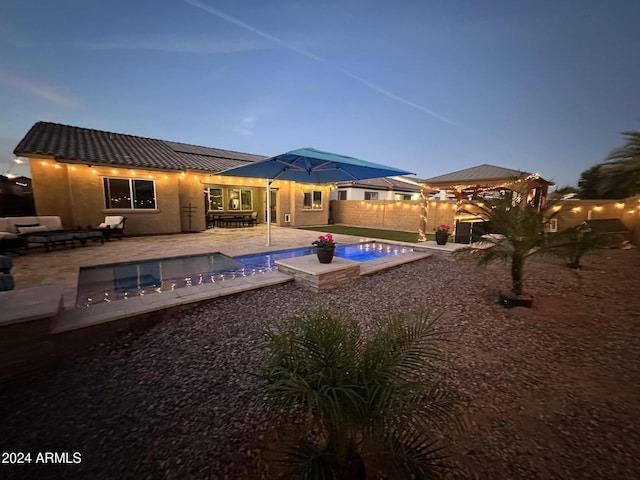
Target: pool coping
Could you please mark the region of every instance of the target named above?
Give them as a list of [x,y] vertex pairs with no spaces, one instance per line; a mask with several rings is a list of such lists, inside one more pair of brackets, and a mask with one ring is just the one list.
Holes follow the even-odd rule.
[[227,279],[223,281],[145,295],[138,296],[116,301],[62,311],[53,322],[52,334],[58,334],[103,323],[146,314],[169,308],[180,306],[261,288],[289,282],[293,280],[290,276],[275,271],[269,273],[233,279]]

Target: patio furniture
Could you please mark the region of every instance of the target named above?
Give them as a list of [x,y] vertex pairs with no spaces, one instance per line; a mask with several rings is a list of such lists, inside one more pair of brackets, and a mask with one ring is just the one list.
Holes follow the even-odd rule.
[[31,244],[40,244],[46,248],[48,253],[51,247],[60,246],[64,247],[68,245],[75,249],[75,241],[79,242],[82,247],[86,246],[86,242],[90,239],[96,241],[100,240],[104,245],[104,238],[102,230],[94,229],[79,229],[75,230],[39,231],[38,232],[26,233],[21,235],[25,240],[28,250]]
[[5,256],[0,256],[0,291],[6,291],[11,290],[15,287],[15,283],[10,271],[12,267],[12,261],[11,257]]
[[59,216],[25,216],[21,217],[8,217],[0,218],[0,252],[9,253],[22,254],[28,245],[25,234],[58,230],[62,230],[62,223]]
[[103,245],[105,238],[102,230],[98,229],[81,229],[71,232],[73,233],[74,241],[76,240],[80,242],[81,246],[85,247],[87,240],[100,241]]
[[27,247],[27,251],[30,247],[29,244],[38,244],[45,247],[47,252],[49,252],[51,246],[67,246],[68,243],[72,248],[74,247],[73,242],[74,239],[73,232],[67,232],[63,230],[57,231],[41,231],[21,234],[25,240]]
[[114,238],[121,240],[124,233],[125,224],[127,218],[123,216],[106,216],[105,221],[98,226],[98,229],[102,231],[104,236],[105,240],[109,241]]
[[26,246],[26,242],[20,235],[7,232],[0,232],[0,253],[11,253],[21,255]]
[[250,217],[248,220],[247,225],[250,226],[257,226],[257,217],[258,213],[256,212],[252,212]]
[[257,224],[257,212],[252,212],[250,213],[237,213],[217,214],[211,215],[215,226],[220,227],[239,227],[250,226],[254,220],[255,215],[255,224]]

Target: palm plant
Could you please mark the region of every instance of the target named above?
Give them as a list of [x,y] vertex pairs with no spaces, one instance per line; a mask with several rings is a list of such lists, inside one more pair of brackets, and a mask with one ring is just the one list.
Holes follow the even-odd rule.
[[[513,297],[524,300],[523,282],[525,262],[531,256],[539,253],[556,251],[561,245],[556,244],[554,250],[548,241],[547,224],[556,215],[551,203],[547,204],[544,209],[539,209],[523,199],[527,196],[516,192],[507,191],[500,194],[498,198],[472,202],[463,207],[462,211],[490,224],[491,231],[498,235],[487,236],[485,248],[478,250],[480,253],[479,264],[484,265],[496,260],[511,261],[511,295],[502,293],[501,298],[504,303],[511,306],[505,298]],[[473,247],[461,251],[478,251]]]
[[357,322],[338,313],[320,310],[293,318],[278,330],[268,332],[269,350],[260,378],[263,390],[274,409],[303,413],[308,423],[308,428],[319,437],[314,441],[302,439],[285,450],[284,458],[291,477],[309,479],[351,479],[366,478],[366,465],[375,465],[374,458],[382,462],[395,478],[435,478],[446,468],[441,446],[430,435],[430,428],[442,425],[452,414],[452,402],[448,394],[434,383],[426,373],[432,372],[431,361],[440,357],[436,345],[444,334],[427,314],[415,315],[407,319],[393,319],[381,328],[367,341]]
[[581,260],[584,255],[598,247],[598,239],[596,234],[585,222],[576,226],[550,236],[548,242],[550,251],[562,255],[566,258],[568,267],[575,269],[581,268]]
[[625,144],[621,147],[614,149],[606,158],[600,166],[600,173],[601,177],[598,187],[598,192],[602,198],[621,198],[634,195],[640,192],[640,131],[630,131],[622,133],[625,139]]

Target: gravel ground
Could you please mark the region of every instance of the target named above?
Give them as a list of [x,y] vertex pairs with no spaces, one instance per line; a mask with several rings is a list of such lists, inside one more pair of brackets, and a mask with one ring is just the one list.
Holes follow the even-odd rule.
[[582,271],[570,271],[556,260],[534,259],[527,265],[525,287],[536,298],[533,308],[504,309],[497,304],[496,291],[509,285],[508,268],[500,263],[479,270],[470,259],[437,256],[367,277],[344,288],[316,295],[290,284],[215,300],[169,314],[160,324],[144,332],[133,333],[97,347],[69,363],[0,388],[0,452],[43,452],[81,452],[81,464],[0,466],[0,478],[177,478],[259,478],[264,475],[264,443],[272,428],[250,372],[257,372],[264,352],[262,327],[313,307],[337,306],[353,313],[366,325],[418,306],[442,312],[441,322],[451,333],[451,341],[443,345],[446,356],[446,382],[459,393],[466,428],[445,433],[457,479],[546,479],[559,478],[640,479],[640,300],[639,289],[640,253],[636,250],[609,250],[585,259]]

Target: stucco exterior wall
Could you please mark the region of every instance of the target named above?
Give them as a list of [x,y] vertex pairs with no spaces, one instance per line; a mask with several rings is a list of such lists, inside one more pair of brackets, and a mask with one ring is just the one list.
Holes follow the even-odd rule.
[[30,159],[30,166],[36,214],[40,216],[53,215],[60,216],[63,226],[70,228],[77,226],[73,215],[70,194],[68,173],[67,169],[60,166],[56,169],[56,162],[50,159],[42,158]]
[[204,199],[204,187],[205,175],[190,173],[179,174],[178,179],[179,201],[178,201],[180,224],[180,230],[184,232],[194,232],[206,230],[206,223]]
[[[291,213],[292,219],[291,226],[301,226],[324,225],[328,224],[330,208],[330,186],[303,184],[294,184],[291,185],[289,199],[290,197],[290,205],[293,207]],[[314,210],[304,208],[304,192],[322,191],[322,209]]]
[[[205,205],[204,192],[206,187],[234,187],[252,190],[252,211],[258,212],[258,222],[266,222],[266,180],[209,175],[201,172],[167,172],[61,163],[47,158],[30,159],[32,181],[37,215],[60,215],[65,228],[96,226],[103,222],[106,215],[122,215],[127,217],[125,234],[132,235],[177,233],[185,231],[201,231],[206,229],[206,214],[209,208]],[[329,216],[329,186],[298,184],[286,181],[273,181],[272,190],[276,195],[276,218],[273,224],[281,226],[327,225]],[[105,205],[103,177],[131,179],[154,180],[157,209],[106,209]],[[323,192],[323,207],[320,211],[303,209],[304,191],[319,190]],[[285,222],[285,214],[291,214],[291,222]],[[189,221],[188,204],[191,204],[191,225]]]

